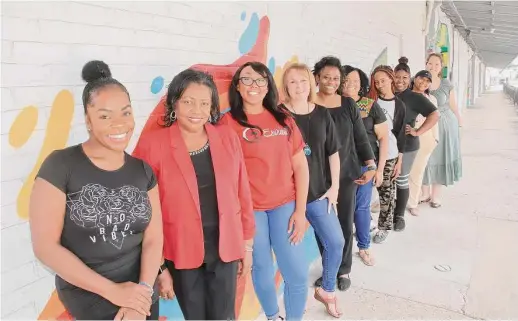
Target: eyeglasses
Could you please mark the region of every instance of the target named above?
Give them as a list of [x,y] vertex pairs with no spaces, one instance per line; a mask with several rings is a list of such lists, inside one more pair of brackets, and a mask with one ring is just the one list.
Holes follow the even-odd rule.
[[239,79],[243,85],[247,86],[251,86],[254,82],[258,87],[264,87],[268,85],[268,82],[266,78],[263,78],[253,79],[249,77],[241,77]]

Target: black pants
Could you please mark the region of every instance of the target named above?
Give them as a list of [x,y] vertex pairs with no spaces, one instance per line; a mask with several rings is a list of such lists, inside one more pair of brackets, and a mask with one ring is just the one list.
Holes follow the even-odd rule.
[[[349,178],[341,178],[340,183],[337,201],[338,201],[337,207],[338,217],[342,230],[345,241],[343,252],[342,261],[337,276],[351,273],[352,261],[353,231],[354,214],[356,203],[356,193],[358,185]],[[324,249],[318,237],[315,235],[320,252],[322,254]]]
[[201,267],[193,269],[185,269],[179,270],[174,267],[174,263],[166,260],[166,264],[173,278],[173,287],[185,320],[235,320],[235,307],[238,265],[237,261],[226,263],[218,259],[211,263],[204,263]]

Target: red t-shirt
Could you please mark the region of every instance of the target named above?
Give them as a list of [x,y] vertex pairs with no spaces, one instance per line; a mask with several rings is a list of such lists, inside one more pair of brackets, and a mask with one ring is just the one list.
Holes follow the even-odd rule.
[[290,129],[284,128],[278,123],[271,113],[266,110],[260,114],[247,115],[249,123],[262,128],[262,135],[259,130],[243,127],[233,119],[230,113],[226,113],[221,120],[221,123],[231,126],[240,138],[251,189],[254,210],[270,210],[295,200],[295,192],[294,173],[292,167],[292,157],[304,148],[304,142],[301,134],[293,118],[289,117],[286,122]]

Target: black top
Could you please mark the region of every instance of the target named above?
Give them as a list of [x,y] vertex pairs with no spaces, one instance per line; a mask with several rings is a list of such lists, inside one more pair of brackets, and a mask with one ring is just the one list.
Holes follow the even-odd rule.
[[341,145],[339,153],[341,164],[340,177],[354,180],[358,179],[361,175],[361,168],[364,162],[370,160],[374,160],[374,155],[362,120],[357,106],[354,100],[349,97],[341,97],[341,106],[331,108],[327,108],[331,115],[334,121]]
[[[406,104],[406,109],[405,124],[409,124],[410,126],[415,127],[416,118],[420,114],[425,117],[427,117],[433,112],[437,110],[437,109],[433,103],[423,95],[418,93],[413,92],[411,89],[408,89],[398,94],[398,97]],[[406,140],[405,146],[403,152],[409,152],[418,150],[420,146],[418,137],[407,135]]]
[[200,204],[200,208],[204,239],[205,254],[204,257],[204,263],[212,263],[219,258],[219,214],[214,170],[210,150],[208,143],[198,151],[190,152],[191,159],[196,175],[197,180]]
[[[151,219],[152,211],[147,192],[158,184],[150,166],[141,160],[125,154],[125,163],[119,170],[107,171],[96,167],[83,151],[82,145],[76,145],[52,152],[44,161],[37,175],[50,183],[66,194],[66,206],[61,241],[62,246],[68,249],[90,268],[101,275],[117,283],[129,281],[138,283],[140,278],[140,262],[144,232]],[[98,295],[81,289],[69,283],[56,274],[56,288],[60,299],[68,311],[77,319],[112,319],[120,308]],[[153,300],[157,299],[156,292]]]
[[356,102],[358,107],[363,121],[364,126],[366,130],[371,147],[376,159],[379,159],[379,149],[378,138],[375,131],[375,125],[377,125],[385,122],[387,119],[383,111],[377,102],[373,100],[366,97],[362,97]]
[[329,168],[329,157],[337,152],[340,146],[335,126],[330,114],[326,108],[322,106],[316,105],[314,109],[309,114],[301,115],[292,113],[304,139],[305,143],[309,146],[310,153],[306,153],[309,169],[310,178],[308,196],[308,203],[316,200],[326,193],[331,185],[330,175]]

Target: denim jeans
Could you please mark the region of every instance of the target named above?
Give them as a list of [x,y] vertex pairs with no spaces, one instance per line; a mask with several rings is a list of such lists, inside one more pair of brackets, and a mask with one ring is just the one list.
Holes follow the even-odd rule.
[[254,238],[253,253],[252,278],[255,292],[268,319],[272,319],[279,314],[279,309],[274,277],[274,264],[271,250],[274,251],[279,269],[285,284],[284,289],[284,300],[287,320],[301,320],[304,313],[308,291],[308,283],[309,263],[306,258],[302,241],[297,245],[291,245],[288,232],[288,222],[295,209],[295,202],[293,201],[273,209],[264,211],[255,211],[256,233]]
[[[368,249],[370,246],[371,237],[370,239],[370,232],[371,214],[370,205],[372,197],[373,185],[373,179],[364,185],[358,185],[356,196],[356,206],[354,216],[354,221],[356,229],[357,243],[359,249]],[[365,165],[362,169],[362,174],[368,169]]]
[[345,242],[338,218],[333,207],[328,214],[328,198],[321,200],[316,200],[307,204],[306,216],[314,230],[323,247],[322,260],[323,268],[322,281],[322,288],[327,292],[334,292],[336,284],[336,278],[342,259],[343,249]]

